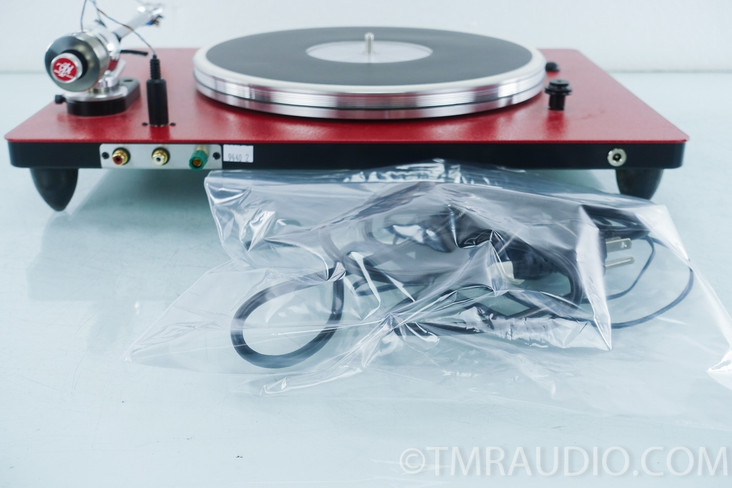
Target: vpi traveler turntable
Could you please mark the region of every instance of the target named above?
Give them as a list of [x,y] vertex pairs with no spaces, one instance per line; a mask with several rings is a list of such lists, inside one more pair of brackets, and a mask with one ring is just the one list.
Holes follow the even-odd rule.
[[[130,22],[111,30],[102,25],[58,39],[46,52],[46,67],[51,78],[65,93],[7,134],[12,165],[30,169],[38,192],[56,211],[65,208],[74,193],[79,168],[107,168],[111,170],[150,169],[154,170],[367,168],[438,158],[524,169],[614,169],[621,193],[651,198],[665,169],[681,166],[687,136],[579,52],[566,49],[535,49],[483,35],[428,29],[368,26],[303,29],[244,36],[201,49],[157,49],[149,66],[141,52],[120,50],[120,42],[127,33],[161,18],[159,5],[144,5]],[[139,84],[147,78],[146,91]]]

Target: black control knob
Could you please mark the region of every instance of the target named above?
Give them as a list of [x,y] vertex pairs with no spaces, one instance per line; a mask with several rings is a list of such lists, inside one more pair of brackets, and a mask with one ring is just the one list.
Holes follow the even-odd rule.
[[545,93],[549,94],[549,110],[564,110],[566,97],[573,92],[568,81],[558,79],[550,81],[549,85],[545,89]]

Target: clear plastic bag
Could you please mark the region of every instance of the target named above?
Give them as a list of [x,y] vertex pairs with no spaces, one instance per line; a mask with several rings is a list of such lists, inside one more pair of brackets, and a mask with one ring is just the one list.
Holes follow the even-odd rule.
[[[206,188],[222,244],[232,260],[206,274],[171,307],[130,350],[131,359],[159,365],[239,374],[259,391],[276,392],[315,385],[368,370],[436,385],[449,383],[467,391],[534,400],[547,397],[617,411],[633,411],[643,397],[658,413],[661,403],[683,393],[681,378],[688,377],[693,384],[706,369],[720,383],[731,386],[730,357],[713,366],[730,349],[730,318],[706,283],[694,272],[665,208],[646,201],[538,179],[523,173],[434,161],[369,171],[213,172],[206,178]],[[620,388],[636,396],[632,400],[616,394]]]

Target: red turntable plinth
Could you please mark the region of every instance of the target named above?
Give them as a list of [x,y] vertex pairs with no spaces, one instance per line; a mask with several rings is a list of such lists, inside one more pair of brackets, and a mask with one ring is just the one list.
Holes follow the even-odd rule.
[[[656,189],[663,169],[681,166],[687,136],[577,51],[553,49],[540,50],[546,60],[556,64],[559,71],[547,71],[542,87],[557,79],[568,80],[572,90],[562,110],[549,110],[550,95],[542,91],[523,102],[487,111],[435,118],[351,120],[298,117],[256,111],[217,101],[198,92],[193,65],[194,49],[162,49],[157,52],[168,87],[169,125],[158,127],[149,126],[145,91],[120,114],[96,116],[71,115],[63,104],[51,103],[6,135],[13,166],[32,169],[37,188],[48,202],[63,186],[65,197],[49,204],[63,209],[73,193],[78,168],[143,169],[256,169],[365,168],[437,158],[526,169],[616,169],[621,192],[649,198]],[[125,56],[127,64],[123,79],[138,79],[142,85],[149,75],[147,59],[137,56]]]

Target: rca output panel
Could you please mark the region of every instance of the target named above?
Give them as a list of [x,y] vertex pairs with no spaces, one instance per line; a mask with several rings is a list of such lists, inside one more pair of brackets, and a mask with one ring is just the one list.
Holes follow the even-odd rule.
[[209,169],[222,169],[222,145],[212,144],[132,144],[120,143],[118,144],[100,144],[99,154],[101,167],[106,168],[159,169],[190,169],[194,170]]

